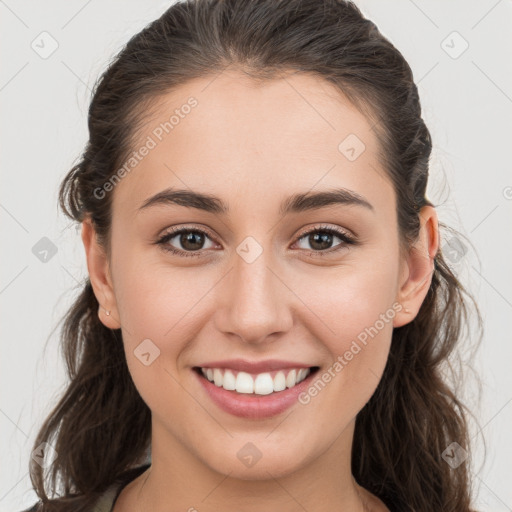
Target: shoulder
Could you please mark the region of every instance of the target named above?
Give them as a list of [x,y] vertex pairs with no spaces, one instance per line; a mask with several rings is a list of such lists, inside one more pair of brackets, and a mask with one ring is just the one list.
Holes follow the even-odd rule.
[[[131,481],[147,469],[152,464],[148,463],[131,469],[124,472],[99,498],[96,502],[92,512],[111,512],[114,503],[121,490]],[[22,510],[19,512],[38,512],[42,511],[41,505],[41,501],[39,501],[27,509]]]
[[38,508],[40,503],[38,500],[38,502],[34,504],[34,505],[27,509],[22,510],[21,512],[38,512]]
[[[114,502],[119,492],[123,486],[122,482],[113,484],[104,492],[101,495],[97,500],[90,512],[111,512]],[[40,506],[41,501],[39,501],[29,508],[19,512],[40,512],[43,510]]]

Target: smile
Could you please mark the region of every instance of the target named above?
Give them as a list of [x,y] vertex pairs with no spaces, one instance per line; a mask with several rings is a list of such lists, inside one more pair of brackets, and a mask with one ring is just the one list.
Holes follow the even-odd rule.
[[244,394],[251,394],[266,395],[293,387],[305,379],[311,372],[312,368],[289,369],[269,372],[260,373],[256,375],[241,371],[227,369],[213,368],[201,368],[201,372],[209,381],[226,390]]
[[269,418],[278,415],[296,403],[300,394],[306,390],[320,367],[316,366],[307,368],[290,368],[254,374],[233,369],[193,367],[193,371],[205,392],[205,396],[222,410],[232,415],[253,420]]

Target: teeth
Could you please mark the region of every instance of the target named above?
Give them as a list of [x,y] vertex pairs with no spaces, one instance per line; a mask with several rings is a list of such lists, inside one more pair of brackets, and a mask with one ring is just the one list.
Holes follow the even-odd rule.
[[[269,373],[258,374],[254,382],[254,392],[257,394],[266,395],[274,392],[274,385],[272,377]],[[252,377],[251,378],[252,381]]]
[[238,372],[236,379],[235,389],[239,393],[245,393],[249,394],[254,392],[254,381],[250,374],[243,372]]
[[221,371],[220,370],[220,369],[215,368],[213,371],[213,376],[215,385],[219,387],[221,387],[223,383],[223,376]]
[[275,375],[273,379],[269,372],[258,374],[254,379],[251,374],[240,371],[235,375],[230,369],[223,370],[219,368],[201,368],[201,372],[209,381],[214,383],[217,387],[222,387],[227,390],[234,390],[239,393],[266,395],[293,387],[307,377],[310,373],[310,368],[292,369],[285,376],[285,371],[280,370]]
[[297,381],[296,376],[296,371],[297,370],[293,369],[288,374],[286,378],[286,387],[290,388],[294,386],[295,385]]
[[274,378],[274,391],[281,391],[285,389],[286,389],[286,381],[284,373],[281,371],[279,371]]
[[230,370],[226,370],[224,373],[222,385],[224,389],[229,390],[235,390],[236,388],[236,379],[232,372]]
[[305,369],[303,368],[299,370],[297,377],[297,381],[299,382],[303,380],[308,374],[308,369]]

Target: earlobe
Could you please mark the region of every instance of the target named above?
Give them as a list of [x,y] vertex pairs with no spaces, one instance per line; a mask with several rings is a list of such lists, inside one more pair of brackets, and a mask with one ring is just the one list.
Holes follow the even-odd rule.
[[120,328],[119,318],[112,281],[110,273],[109,262],[103,247],[99,243],[90,217],[88,216],[82,223],[82,230],[81,235],[85,250],[89,276],[94,293],[100,305],[98,309],[98,315],[102,323],[107,327],[111,329],[116,329]]
[[395,316],[393,326],[400,327],[412,321],[416,316],[427,294],[430,287],[434,270],[434,259],[439,249],[439,233],[437,213],[433,206],[424,206],[420,211],[419,217],[420,221],[420,230],[417,240],[410,249],[405,264],[405,271],[406,277],[400,276],[399,291],[396,299],[404,308]]

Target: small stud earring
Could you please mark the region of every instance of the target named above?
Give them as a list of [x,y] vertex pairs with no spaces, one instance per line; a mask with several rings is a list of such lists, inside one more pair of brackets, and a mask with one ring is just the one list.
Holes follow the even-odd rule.
[[405,308],[404,311],[406,313],[410,313],[410,310],[407,308]]
[[111,314],[110,310],[105,310],[105,314],[108,316],[110,316],[110,312]]

